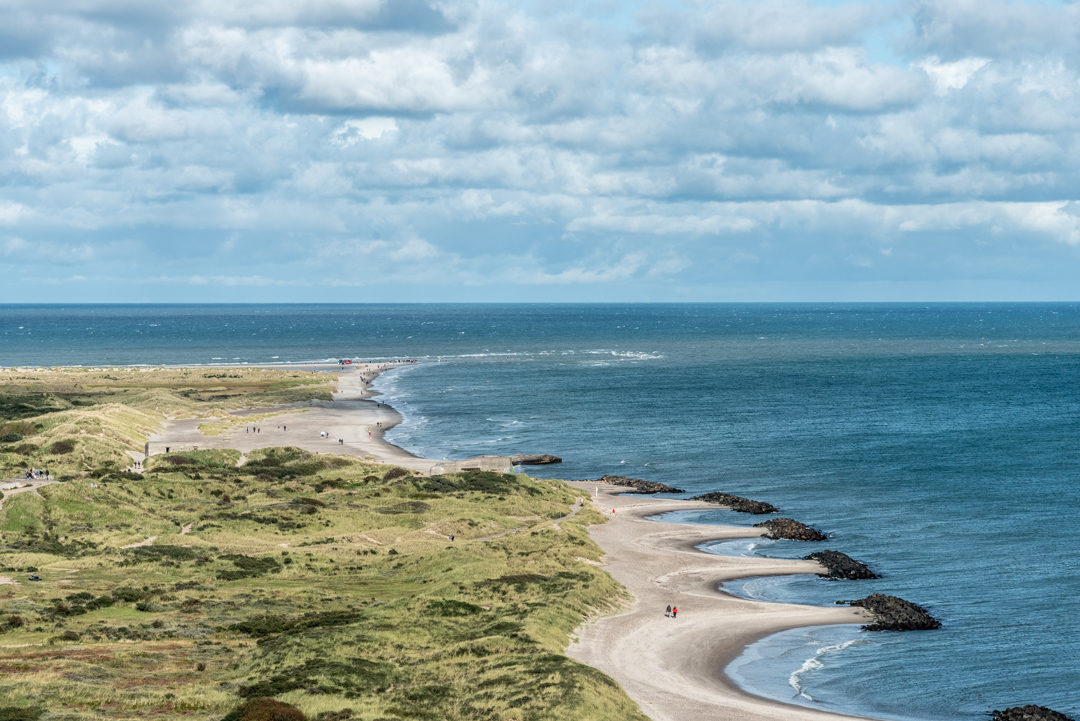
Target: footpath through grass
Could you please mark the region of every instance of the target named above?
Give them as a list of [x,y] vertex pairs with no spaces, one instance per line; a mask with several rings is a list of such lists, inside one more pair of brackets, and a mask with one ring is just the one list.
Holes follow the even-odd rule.
[[[255,452],[240,469],[234,451],[204,451],[153,457],[144,478],[113,471],[53,485],[9,498],[0,512],[0,573],[17,583],[0,585],[0,719],[220,719],[250,699],[271,697],[314,719],[494,721],[645,719],[613,680],[563,655],[570,633],[586,616],[624,602],[625,591],[590,563],[601,556],[585,528],[604,519],[589,508],[555,526],[582,494],[559,482],[483,472],[419,478],[408,471],[290,449]],[[476,540],[514,529],[522,531],[489,540]],[[153,537],[152,545],[121,548]]]

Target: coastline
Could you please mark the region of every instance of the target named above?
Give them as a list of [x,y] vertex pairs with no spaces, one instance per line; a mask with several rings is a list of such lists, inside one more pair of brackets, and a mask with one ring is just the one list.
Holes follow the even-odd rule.
[[[696,549],[709,540],[761,537],[762,530],[739,526],[705,526],[648,520],[651,516],[678,510],[718,508],[706,502],[624,495],[634,489],[571,481],[567,484],[586,491],[600,490],[593,502],[609,522],[589,528],[590,537],[605,551],[603,568],[634,597],[629,611],[585,621],[565,654],[613,677],[647,717],[659,721],[696,721],[716,718],[718,711],[734,721],[816,720],[864,718],[812,709],[754,695],[738,687],[723,671],[750,644],[779,631],[810,626],[865,623],[869,617],[858,608],[805,606],[740,599],[717,590],[720,583],[742,577],[814,573],[823,568],[815,561],[716,556]],[[377,376],[401,363],[354,363],[344,369],[337,364],[267,364],[236,366],[185,365],[176,367],[291,369],[336,374],[337,386],[330,401],[316,400],[283,406],[231,411],[230,427],[216,436],[203,433],[198,426],[214,421],[205,417],[175,420],[148,441],[158,452],[231,447],[242,452],[289,445],[318,453],[353,455],[426,473],[450,471],[448,462],[422,458],[383,439],[384,432],[404,419],[393,407],[372,399],[382,394],[370,388]],[[681,610],[678,620],[665,619],[661,610],[670,602]],[[260,426],[260,433],[245,432],[248,425]],[[235,420],[251,416],[252,424]]]
[[[738,599],[717,589],[721,583],[741,577],[813,573],[823,569],[816,561],[715,556],[696,549],[700,544],[712,540],[760,537],[760,529],[736,526],[705,526],[648,520],[650,516],[676,510],[717,508],[713,503],[624,495],[628,489],[585,482],[569,482],[571,486],[597,493],[593,503],[609,518],[607,523],[590,528],[590,536],[606,552],[603,568],[632,593],[632,608],[621,613],[585,622],[566,651],[568,656],[604,672],[616,680],[647,716],[657,721],[706,721],[721,712],[734,721],[816,720],[822,721],[857,718],[756,696],[740,688],[723,671],[750,644],[776,632],[801,627],[865,623],[869,616],[858,608],[805,606]],[[370,387],[378,375],[397,366],[393,363],[371,363],[342,368],[336,364],[264,365],[338,374],[332,401],[316,401],[291,409],[254,409],[234,414],[255,416],[269,410],[273,416],[257,422],[260,433],[247,433],[240,424],[218,435],[206,435],[197,429],[206,419],[177,420],[150,441],[160,450],[167,443],[237,448],[243,452],[286,444],[317,452],[355,455],[428,473],[446,462],[422,458],[385,440],[383,434],[404,419],[393,407],[371,399],[381,394]],[[666,619],[661,610],[670,602],[681,610],[678,620]]]
[[[700,551],[697,546],[711,540],[761,537],[762,530],[738,526],[705,526],[648,520],[651,516],[677,510],[718,508],[705,502],[623,495],[632,489],[570,481],[569,486],[599,492],[593,503],[607,516],[613,507],[616,511],[605,524],[590,527],[590,537],[605,551],[604,568],[634,597],[629,611],[588,621],[576,631],[576,640],[566,650],[567,655],[612,676],[653,721],[712,721],[720,711],[733,721],[823,721],[862,718],[812,709],[750,694],[726,675],[723,670],[752,643],[777,632],[795,628],[836,624],[862,624],[870,618],[862,610],[849,607],[828,608],[740,599],[718,590],[719,584],[742,577],[815,573],[823,568],[815,561],[718,556]],[[291,444],[310,451],[360,456],[422,472],[451,471],[446,461],[422,458],[384,439],[384,433],[404,419],[393,407],[371,399],[381,394],[370,387],[378,375],[399,365],[395,363],[357,364],[343,369],[336,364],[262,364],[254,367],[283,368],[338,374],[332,401],[316,401],[291,409],[248,409],[235,415],[273,413],[272,417],[257,422],[264,432],[246,434],[242,425],[214,437],[197,430],[207,419],[178,420],[150,440],[157,445],[204,443],[203,447],[230,447],[243,451]],[[680,617],[673,621],[661,613],[668,602],[680,608]]]
[[[869,617],[857,608],[804,606],[742,599],[718,591],[719,583],[741,577],[813,573],[823,568],[815,561],[718,556],[697,550],[697,545],[712,540],[761,536],[760,529],[730,526],[704,526],[648,520],[650,516],[674,510],[717,508],[711,503],[624,496],[626,489],[586,482],[570,483],[589,492],[598,508],[609,518],[607,523],[590,528],[590,536],[605,552],[603,568],[628,589],[633,598],[630,608],[617,614],[589,620],[577,630],[577,638],[566,651],[573,658],[601,670],[616,680],[653,721],[707,721],[721,716],[734,721],[764,721],[782,719],[821,721],[857,718],[755,696],[739,688],[723,671],[750,644],[776,632],[800,627],[865,623]],[[680,613],[676,620],[663,616],[666,604],[678,606]]]
[[[330,401],[315,400],[289,407],[258,409],[234,412],[228,420],[232,426],[215,435],[204,433],[199,426],[213,422],[209,418],[179,419],[171,422],[160,432],[150,437],[146,445],[147,456],[172,450],[202,448],[235,448],[244,453],[261,448],[292,446],[313,452],[351,455],[426,473],[440,461],[417,456],[385,440],[384,433],[402,421],[402,417],[394,408],[373,399],[380,394],[370,387],[377,376],[402,364],[393,362],[360,363],[344,367],[334,364],[267,364],[236,366],[204,366],[216,368],[232,367],[286,369],[336,374],[337,386]],[[237,423],[236,419],[245,415],[253,417],[252,424]],[[258,427],[258,432],[249,432],[248,427]]]

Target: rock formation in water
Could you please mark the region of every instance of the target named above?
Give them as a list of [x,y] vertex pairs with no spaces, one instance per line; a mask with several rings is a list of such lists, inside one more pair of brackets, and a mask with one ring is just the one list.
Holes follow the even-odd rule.
[[625,486],[634,488],[636,492],[644,494],[665,493],[684,493],[684,490],[669,486],[665,484],[628,477],[613,475],[606,475],[598,479],[577,481],[587,483],[600,483],[610,485]]
[[757,527],[763,527],[767,529],[766,537],[773,539],[784,539],[804,541],[820,541],[828,539],[825,533],[790,518],[775,518],[753,525]]
[[730,507],[733,511],[755,514],[765,514],[779,512],[777,508],[771,504],[721,492],[711,492],[691,498],[691,500],[698,500]]
[[888,630],[895,631],[939,629],[942,624],[922,607],[900,598],[883,594],[873,594],[865,598],[846,602],[853,606],[866,608],[873,615],[874,623],[862,626],[864,630],[877,631]]
[[1070,717],[1049,708],[1035,705],[1028,705],[1021,707],[1013,707],[1003,710],[993,710],[992,721],[1074,721]]
[[879,578],[880,576],[871,571],[867,565],[855,560],[841,552],[833,550],[826,550],[812,553],[805,557],[806,560],[817,560],[827,571],[816,575],[824,578],[837,579],[858,580]]
[[517,454],[510,457],[511,463],[515,465],[542,465],[553,464],[562,462],[561,458],[552,454]]

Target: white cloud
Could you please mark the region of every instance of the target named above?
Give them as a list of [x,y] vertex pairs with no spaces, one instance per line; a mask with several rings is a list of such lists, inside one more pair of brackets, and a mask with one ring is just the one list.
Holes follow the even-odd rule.
[[15,225],[23,218],[30,214],[30,209],[26,206],[18,203],[7,201],[0,201],[0,225],[5,225],[10,226]]
[[375,140],[398,130],[396,119],[385,117],[370,117],[361,119],[353,119],[345,122],[332,133],[332,142],[341,147],[347,147],[353,145],[362,140]]
[[[0,224],[16,236],[0,242],[5,261],[43,269],[62,262],[86,263],[86,278],[126,277],[152,258],[178,287],[196,282],[236,288],[368,283],[367,274],[403,288],[499,286],[504,268],[526,260],[517,284],[580,287],[667,283],[701,286],[722,273],[787,274],[904,273],[915,279],[929,267],[970,271],[948,244],[979,237],[982,267],[1008,268],[1018,246],[1049,272],[1080,264],[1072,198],[1080,197],[1080,57],[1075,50],[1077,7],[1003,0],[823,4],[800,0],[655,3],[633,18],[614,21],[591,5],[527,6],[494,0],[439,4],[418,0],[316,0],[156,5],[125,0],[14,2],[0,80]],[[163,258],[162,244],[184,249]]]
[[938,94],[944,94],[949,91],[964,88],[972,76],[991,61],[987,58],[965,58],[952,62],[943,62],[935,56],[924,59],[916,64],[928,74],[934,83]]

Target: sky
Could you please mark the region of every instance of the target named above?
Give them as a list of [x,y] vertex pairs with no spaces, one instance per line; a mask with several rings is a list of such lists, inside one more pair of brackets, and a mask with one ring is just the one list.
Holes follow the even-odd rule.
[[797,0],[536,0],[515,2],[487,0],[183,0],[0,0],[0,302],[907,301],[1080,300],[1080,5],[1042,0],[888,0],[856,2]]

